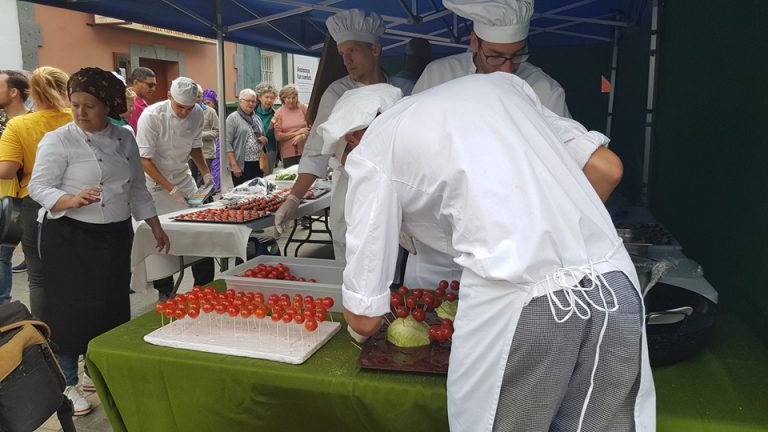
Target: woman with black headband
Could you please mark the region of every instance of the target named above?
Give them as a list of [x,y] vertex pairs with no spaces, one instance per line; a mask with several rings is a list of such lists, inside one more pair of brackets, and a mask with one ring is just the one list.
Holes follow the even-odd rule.
[[29,188],[30,197],[42,205],[39,218],[42,223],[40,250],[43,267],[43,288],[45,295],[45,316],[40,317],[50,325],[57,355],[67,381],[66,395],[73,400],[76,415],[87,414],[92,409],[78,389],[78,355],[84,354],[90,339],[130,320],[129,287],[131,275],[130,264],[133,230],[130,218],[145,220],[152,230],[158,250],[169,251],[169,239],[161,227],[152,198],[146,188],[137,145],[129,130],[110,124],[109,117],[117,119],[126,110],[125,85],[111,73],[97,68],[84,68],[71,76],[68,83],[68,93],[72,108],[73,121],[47,134],[40,142]]

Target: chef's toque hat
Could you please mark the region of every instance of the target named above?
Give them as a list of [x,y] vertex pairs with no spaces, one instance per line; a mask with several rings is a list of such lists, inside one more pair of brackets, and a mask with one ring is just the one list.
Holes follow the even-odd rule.
[[180,77],[172,81],[170,92],[174,100],[179,104],[187,106],[192,106],[196,104],[198,89],[197,84],[192,79],[185,77]]
[[460,16],[472,20],[475,34],[482,40],[494,43],[515,43],[527,38],[529,29],[529,22],[533,12],[533,0],[444,0],[443,3],[445,7]]
[[326,21],[327,27],[331,35],[337,44],[350,40],[372,43],[378,43],[380,36],[384,33],[385,29],[382,18],[373,11],[367,17],[363,9],[350,9],[338,13],[330,17]]
[[369,126],[378,115],[391,107],[403,97],[400,89],[388,84],[372,84],[345,92],[336,103],[327,121],[320,125],[318,131],[323,140],[322,154],[335,155],[340,159],[346,146],[345,134],[363,129]]

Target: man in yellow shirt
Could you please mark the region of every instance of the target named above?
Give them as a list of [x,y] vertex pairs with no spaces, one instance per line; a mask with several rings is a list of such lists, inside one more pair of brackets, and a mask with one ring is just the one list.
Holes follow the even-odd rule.
[[[29,84],[27,76],[22,72],[3,69],[0,73],[0,109],[4,109],[5,117],[8,121],[14,118],[27,113],[28,109],[25,104],[29,94]],[[7,246],[0,246],[0,305],[11,301],[12,278],[12,266],[11,261],[15,247]],[[11,179],[0,179],[0,197],[9,196],[17,196],[19,189],[18,177]],[[0,126],[0,137],[1,137],[7,122],[3,122]]]

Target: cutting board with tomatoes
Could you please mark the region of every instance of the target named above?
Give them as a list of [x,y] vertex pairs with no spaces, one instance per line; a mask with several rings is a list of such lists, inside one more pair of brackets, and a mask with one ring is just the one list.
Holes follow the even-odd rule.
[[[370,369],[437,374],[447,374],[451,347],[451,341],[443,342],[432,341],[429,345],[412,348],[400,348],[386,340],[386,325],[378,333],[370,337],[363,346],[362,351],[357,360],[357,366],[363,369]],[[428,313],[426,320],[431,323],[440,322],[435,313]]]

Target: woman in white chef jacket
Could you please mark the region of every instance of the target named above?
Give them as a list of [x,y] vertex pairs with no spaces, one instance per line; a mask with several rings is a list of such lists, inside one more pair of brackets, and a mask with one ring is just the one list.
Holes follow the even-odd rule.
[[155,237],[158,249],[167,252],[170,246],[169,240],[161,226],[151,197],[146,188],[137,145],[130,131],[109,123],[108,116],[116,119],[126,110],[125,87],[112,73],[96,68],[85,68],[70,76],[68,87],[74,121],[46,134],[40,142],[29,188],[30,196],[42,205],[40,212],[41,230],[40,251],[43,270],[43,284],[45,303],[43,320],[51,327],[57,355],[65,375],[67,387],[65,393],[74,403],[76,415],[82,415],[90,411],[90,406],[76,387],[78,380],[78,356],[85,353],[90,339],[130,320],[129,286],[131,277],[130,264],[133,230],[130,218],[146,221]]
[[[354,337],[373,335],[383,323],[381,316],[390,310],[388,288],[395,265],[401,228],[434,249],[451,254],[463,270],[447,384],[449,420],[452,431],[517,431],[528,430],[651,431],[655,429],[655,398],[644,333],[644,312],[634,267],[602,203],[581,170],[564,148],[555,129],[566,128],[582,132],[581,140],[600,142],[608,138],[545,110],[529,86],[513,75],[499,73],[463,77],[402,101],[379,116],[367,130],[346,135],[347,150],[362,140],[362,144],[347,156],[345,168],[349,176],[346,210],[347,225],[347,260],[342,287],[345,315]],[[365,111],[370,97],[353,100],[349,91],[337,104],[331,117],[343,123]],[[460,112],[444,103],[448,99],[471,100],[476,93],[486,95],[481,103]],[[341,135],[324,131],[354,130],[332,125],[330,118],[320,131],[330,144]],[[422,126],[428,123],[438,126],[439,135]],[[467,124],[485,124],[483,129],[466,129]],[[490,171],[495,181],[487,182]]]

